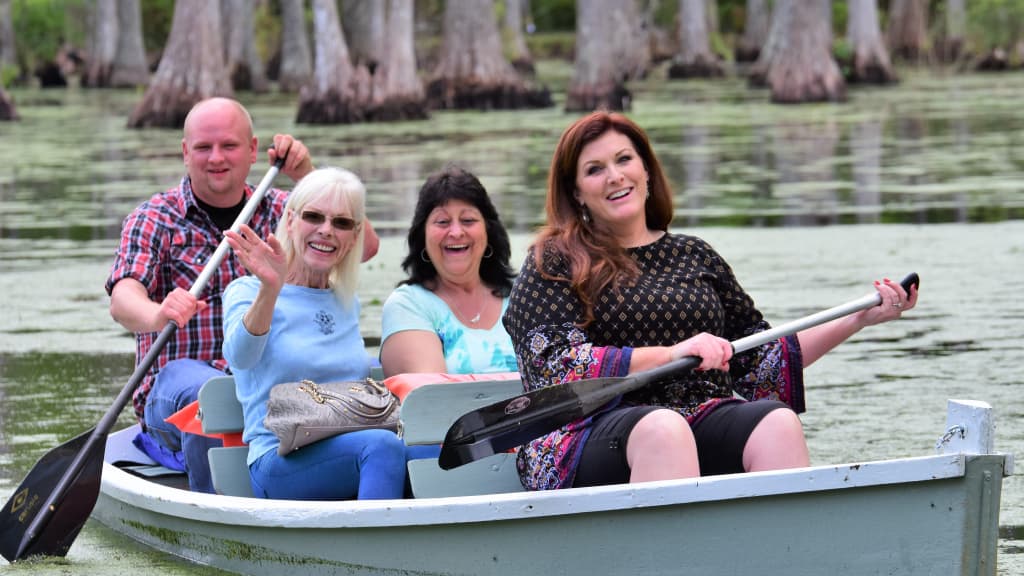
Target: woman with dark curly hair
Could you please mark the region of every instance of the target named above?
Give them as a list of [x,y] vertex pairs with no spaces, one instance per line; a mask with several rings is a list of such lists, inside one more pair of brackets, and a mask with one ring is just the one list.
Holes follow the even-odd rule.
[[511,250],[508,235],[484,187],[474,174],[451,166],[428,178],[421,189],[408,236],[409,252],[401,264],[409,277],[401,282],[383,305],[380,359],[385,376],[403,373],[432,372],[459,374],[509,372],[517,370],[512,344],[501,320],[507,306],[514,273],[509,264]]

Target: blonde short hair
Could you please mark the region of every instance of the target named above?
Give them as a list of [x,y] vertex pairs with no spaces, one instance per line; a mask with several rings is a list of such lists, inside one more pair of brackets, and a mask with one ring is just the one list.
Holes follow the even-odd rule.
[[294,221],[307,204],[325,198],[335,205],[348,207],[351,217],[357,222],[355,242],[349,251],[329,273],[329,284],[342,304],[347,306],[353,301],[358,283],[358,275],[364,244],[362,224],[365,218],[365,186],[356,175],[345,169],[329,167],[314,170],[301,179],[289,196],[276,232],[278,239],[286,239],[282,244],[289,267],[302,250],[288,234],[289,223]]

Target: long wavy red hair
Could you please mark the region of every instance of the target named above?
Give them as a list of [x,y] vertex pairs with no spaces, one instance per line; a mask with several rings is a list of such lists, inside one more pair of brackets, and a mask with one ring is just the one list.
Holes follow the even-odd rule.
[[[579,203],[575,199],[578,164],[583,148],[609,131],[614,131],[628,137],[648,172],[650,196],[645,205],[646,226],[653,230],[667,230],[673,218],[672,195],[667,179],[644,131],[631,120],[622,114],[604,111],[596,111],[577,120],[563,132],[556,147],[549,170],[546,206],[546,223],[539,231],[537,239],[532,248],[540,272],[545,278],[568,282],[584,305],[584,328],[594,320],[593,307],[598,296],[609,288],[617,292],[621,285],[634,283],[639,273],[637,266],[607,228],[595,221],[584,224]],[[570,278],[553,275],[544,254],[564,258],[570,266]]]

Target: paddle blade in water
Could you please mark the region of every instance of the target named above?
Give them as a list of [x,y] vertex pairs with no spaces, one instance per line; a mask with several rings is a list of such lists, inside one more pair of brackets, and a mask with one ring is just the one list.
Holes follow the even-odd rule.
[[[86,446],[94,431],[90,430],[51,450],[42,456],[0,512],[0,554],[10,562],[34,555],[65,556],[68,550],[91,513],[99,492],[104,448],[104,442],[95,442],[90,446]],[[62,495],[57,496],[47,510],[42,508],[57,488],[64,474],[71,469],[76,458],[84,450],[81,468]],[[41,515],[33,534],[29,533],[35,520]]]

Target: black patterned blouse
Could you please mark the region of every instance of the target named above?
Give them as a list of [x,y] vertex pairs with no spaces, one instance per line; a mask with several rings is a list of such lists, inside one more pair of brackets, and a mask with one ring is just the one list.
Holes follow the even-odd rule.
[[[513,341],[526,391],[585,378],[627,375],[633,347],[669,346],[705,331],[733,341],[770,327],[736,280],[730,267],[708,243],[694,236],[667,233],[652,244],[628,250],[642,272],[634,286],[622,286],[619,299],[609,290],[595,301],[594,320],[585,330],[578,327],[584,316],[581,302],[566,282],[547,281],[539,273],[531,250],[513,289],[503,322]],[[801,354],[796,336],[778,340],[732,358],[729,372],[718,371],[692,372],[629,393],[603,410],[619,405],[654,405],[677,410],[693,424],[721,403],[735,400],[737,395],[748,400],[768,398],[784,401],[799,413],[804,410]],[[569,424],[520,448],[518,459],[520,477],[527,488],[537,490],[572,486],[579,454],[589,432],[590,417]],[[546,252],[547,270],[568,278],[568,261],[552,251]]]

